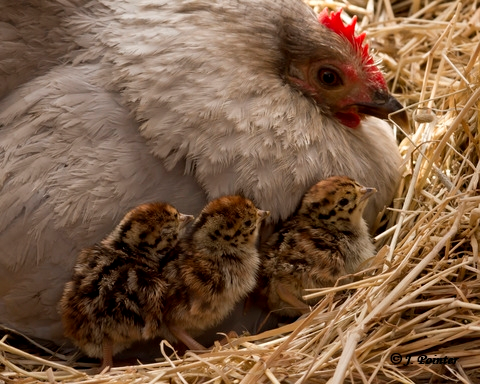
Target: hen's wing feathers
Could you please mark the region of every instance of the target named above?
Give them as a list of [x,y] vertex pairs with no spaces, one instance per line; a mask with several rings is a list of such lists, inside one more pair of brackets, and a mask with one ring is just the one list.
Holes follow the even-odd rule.
[[35,1],[27,0],[3,0],[0,4],[0,34],[2,43],[0,45],[0,99],[10,91],[36,76],[45,74],[48,70],[61,63],[65,55],[78,48],[78,44],[74,37],[74,31],[68,27],[68,21],[88,0],[70,0],[66,2],[54,0]]

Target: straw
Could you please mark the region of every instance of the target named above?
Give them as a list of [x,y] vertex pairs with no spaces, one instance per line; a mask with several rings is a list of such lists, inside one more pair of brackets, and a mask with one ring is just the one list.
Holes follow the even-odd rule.
[[[477,382],[480,369],[480,276],[479,271],[480,213],[480,138],[479,134],[480,78],[480,12],[475,1],[422,1],[358,0],[354,2],[310,0],[309,4],[316,10],[344,8],[345,21],[358,14],[359,32],[365,30],[370,44],[380,62],[391,90],[403,104],[411,117],[411,131],[400,135],[399,149],[405,160],[402,179],[394,201],[382,222],[389,224],[375,234],[378,254],[352,284],[306,291],[307,297],[319,297],[320,301],[310,314],[293,323],[256,335],[245,335],[204,354],[168,355],[165,343],[160,344],[157,363],[113,368],[110,372],[91,376],[71,357],[32,347],[35,352],[13,348],[6,337],[0,340],[0,381],[86,383],[297,383],[375,383],[379,382],[418,383],[454,381],[464,383]],[[446,363],[431,360],[444,358]]]

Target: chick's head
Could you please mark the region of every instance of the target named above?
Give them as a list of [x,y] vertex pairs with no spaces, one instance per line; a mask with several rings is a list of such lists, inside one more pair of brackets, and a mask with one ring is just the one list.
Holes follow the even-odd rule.
[[362,215],[367,203],[369,197],[375,193],[377,189],[362,186],[352,179],[344,176],[334,176],[319,182],[310,188],[303,198],[299,212],[301,217],[312,222],[312,226],[333,226],[340,230],[349,230],[363,223]]
[[211,249],[222,250],[229,250],[233,247],[238,247],[255,245],[257,238],[261,221],[268,217],[269,212],[256,208],[252,201],[246,198],[236,195],[232,196],[224,196],[212,201],[203,209],[198,218],[193,225],[193,238],[196,243]]
[[126,214],[120,223],[115,229],[107,238],[105,242],[119,249],[129,252],[138,253],[155,257],[164,253],[175,246],[178,240],[179,234],[183,227],[189,222],[193,220],[193,216],[180,213],[177,209],[166,203],[156,202],[152,203],[143,204],[133,209]]

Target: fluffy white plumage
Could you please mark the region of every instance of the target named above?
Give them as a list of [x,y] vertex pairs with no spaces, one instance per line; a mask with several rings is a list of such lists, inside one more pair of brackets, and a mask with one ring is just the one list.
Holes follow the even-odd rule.
[[0,85],[0,195],[0,322],[34,336],[61,342],[62,335],[57,306],[64,283],[69,279],[78,250],[103,238],[128,209],[144,202],[166,200],[183,212],[197,214],[207,201],[221,195],[243,193],[278,221],[291,215],[306,190],[318,180],[334,174],[346,175],[379,190],[367,209],[367,219],[372,222],[377,212],[390,202],[398,179],[400,159],[389,124],[374,117],[365,117],[357,129],[348,128],[333,117],[329,108],[314,101],[289,82],[289,75],[295,74],[295,56],[324,52],[324,56],[352,57],[351,47],[338,51],[342,38],[319,23],[311,10],[299,0],[240,1],[210,0],[157,1],[120,0],[5,1],[0,7]]

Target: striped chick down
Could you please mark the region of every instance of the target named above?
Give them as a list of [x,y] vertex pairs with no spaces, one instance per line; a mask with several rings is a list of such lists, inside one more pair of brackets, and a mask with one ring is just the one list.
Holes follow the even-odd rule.
[[174,248],[179,239],[179,235],[185,224],[192,220],[193,216],[181,214],[171,205],[164,203],[151,203],[141,205],[129,211],[115,228],[103,241],[81,251],[77,259],[72,279],[66,284],[60,303],[60,308],[65,335],[70,338],[89,356],[103,358],[103,367],[112,366],[112,356],[131,345],[135,341],[153,338],[161,334],[164,297],[167,291],[168,284],[162,273],[162,266],[166,264],[168,252]]
[[364,187],[348,177],[334,176],[321,181],[310,188],[304,196],[298,209],[282,226],[279,231],[274,233],[262,248],[262,266],[259,281],[259,288],[265,296],[269,309],[280,316],[295,317],[309,311],[309,305],[315,304],[315,300],[306,302],[301,298],[306,294],[305,289],[333,286],[340,277],[357,272],[359,265],[374,255],[375,249],[369,234],[367,225],[362,215],[369,198],[376,192],[375,188]]
[[170,284],[163,310],[163,319],[169,333],[165,337],[172,341],[181,341],[190,349],[205,349],[193,338],[204,331],[217,325],[228,316],[235,306],[255,288],[260,260],[260,256],[256,246],[261,222],[269,215],[268,211],[257,209],[250,200],[240,196],[234,195],[221,197],[210,202],[201,212],[199,216],[193,224],[191,234],[180,241],[175,249],[175,256],[165,268],[164,273]]

